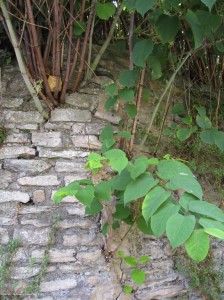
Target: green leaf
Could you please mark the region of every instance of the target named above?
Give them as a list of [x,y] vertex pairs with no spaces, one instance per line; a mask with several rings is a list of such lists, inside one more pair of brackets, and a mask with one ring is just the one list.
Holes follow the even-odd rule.
[[105,142],[106,140],[111,139],[113,138],[114,130],[113,126],[111,124],[107,124],[109,125],[105,126],[101,133],[99,137],[99,139],[101,142]]
[[183,176],[189,176],[193,178],[194,178],[194,176],[190,169],[183,163],[176,160],[161,160],[158,165],[158,176],[162,179],[166,180],[171,179],[174,177]]
[[143,256],[139,258],[138,263],[145,263],[151,260],[148,256]]
[[131,177],[134,179],[138,177],[140,175],[145,172],[148,166],[148,159],[146,157],[142,156],[142,157],[137,158],[133,164],[129,163],[127,169],[130,173]]
[[124,259],[123,259],[125,263],[126,263],[132,267],[136,267],[137,263],[137,262],[136,258],[135,258],[131,256],[126,256],[128,257],[124,257]]
[[194,230],[194,231],[188,240],[186,241],[185,246],[186,251],[191,258],[197,262],[199,262],[205,259],[208,254],[209,246],[209,238],[207,234],[202,230],[204,229],[200,229],[198,230]]
[[215,143],[220,150],[220,151],[224,151],[224,132],[219,131],[217,137],[216,135]]
[[105,88],[109,95],[113,97],[117,92],[118,88],[118,87],[116,83],[112,83],[112,84],[106,86],[106,88]]
[[180,28],[180,24],[179,19],[177,16],[171,16],[163,14],[163,15],[160,16],[156,23],[156,32],[163,43],[172,42],[174,41],[175,37],[178,32]]
[[108,202],[110,201],[111,193],[111,188],[110,183],[105,181],[102,181],[98,183],[95,187],[95,189],[94,194],[97,199],[103,201],[108,201]]
[[212,8],[216,2],[218,0],[201,0],[209,9],[210,12],[212,9]]
[[116,8],[114,4],[112,3],[98,3],[100,2],[96,3],[95,11],[97,16],[101,19],[103,20],[107,20],[112,16],[113,16],[116,10]]
[[120,223],[118,221],[114,221],[112,224],[113,231],[114,230],[115,230],[119,228],[120,227]]
[[133,290],[131,286],[127,285],[125,285],[123,289],[124,293],[129,294],[131,294]]
[[148,164],[151,165],[158,165],[159,161],[158,158],[151,158],[148,160]]
[[204,231],[205,232],[210,235],[211,235],[220,239],[223,239],[224,241],[224,231],[221,230],[216,228],[205,228]]
[[[162,72],[162,68],[161,63],[159,59],[159,58],[154,55],[150,55],[147,59],[147,63],[148,67],[152,69],[151,73],[152,77],[152,80],[156,80],[162,77],[163,73]],[[148,96],[147,100],[149,98]],[[144,95],[143,98],[144,100]]]
[[127,104],[126,107],[126,111],[129,118],[134,118],[137,114],[137,110],[136,105],[132,104]]
[[57,191],[54,193],[53,198],[53,202],[56,204],[60,203],[63,199],[64,197],[69,196],[75,196],[76,194],[81,188],[77,182],[73,182],[71,186],[71,184],[65,187],[61,188]]
[[172,109],[172,112],[173,114],[184,115],[186,114],[186,110],[183,104],[182,103],[178,103],[174,105]]
[[114,108],[114,106],[117,102],[118,101],[118,97],[116,96],[112,96],[108,97],[106,101],[104,106],[106,110],[107,111],[109,111],[113,106]]
[[131,134],[130,131],[122,131],[118,132],[116,136],[125,138],[130,139],[131,138]]
[[189,125],[193,124],[192,123],[192,117],[190,116],[188,116],[182,119],[182,123]]
[[166,202],[168,203],[164,203],[158,210],[151,218],[151,227],[155,236],[157,237],[161,237],[165,231],[167,222],[170,217],[175,214],[179,211],[180,207],[179,205],[176,205],[170,202]]
[[132,58],[133,62],[136,66],[143,67],[145,66],[145,62],[148,56],[152,53],[153,47],[153,43],[151,38],[147,39],[146,39],[138,41],[135,45],[133,49],[133,53]]
[[124,193],[124,203],[125,205],[130,202],[138,199],[146,195],[148,191],[154,187],[158,182],[158,180],[154,179],[152,175],[151,174],[146,172],[147,173],[142,174],[136,179],[128,184],[126,189]]
[[76,197],[79,201],[81,203],[88,207],[91,207],[92,202],[94,198],[94,187],[92,186],[86,186],[86,187],[81,190],[80,190],[76,193]]
[[207,116],[203,116],[197,115],[196,117],[196,121],[199,127],[201,127],[203,129],[210,129],[212,125],[211,126],[211,122],[210,120]]
[[85,212],[86,215],[93,215],[97,214],[103,209],[103,205],[96,199],[94,199],[91,203],[90,207],[86,207]]
[[128,87],[132,87],[136,85],[135,84],[140,73],[140,68],[137,67],[132,70],[126,70],[121,72],[119,78],[120,83],[124,86]]
[[118,250],[116,253],[116,257],[119,258],[123,258],[125,256],[125,252],[122,250]]
[[147,224],[143,216],[139,216],[137,219],[137,225],[140,231],[147,235],[154,235],[150,225],[151,224]]
[[86,26],[85,22],[76,20],[74,20],[74,26],[73,31],[74,35],[79,36],[84,32],[86,31]]
[[175,248],[181,245],[182,244],[189,238],[193,231],[195,226],[195,222],[196,222],[195,218],[193,215],[185,217],[177,213],[176,215],[171,216],[167,222],[166,229],[166,233],[172,247]]
[[199,20],[197,16],[193,11],[189,10],[188,10],[185,16],[185,20],[187,21],[191,28],[193,35],[194,39],[195,49],[199,48],[202,45],[203,39],[201,28],[201,25]]
[[153,215],[162,204],[163,203],[170,197],[171,193],[172,192],[168,192],[161,187],[159,186],[156,187],[147,193],[142,204],[142,214],[146,221],[147,222]]
[[192,132],[191,128],[181,128],[177,130],[176,135],[178,139],[182,142],[186,140],[191,136],[193,132]]
[[179,204],[183,207],[185,211],[189,211],[189,203],[192,201],[198,201],[199,199],[193,195],[186,192],[184,192],[184,194],[180,197],[179,202]]
[[145,272],[141,271],[143,270],[136,269],[131,273],[131,277],[134,282],[138,285],[144,284],[143,283],[145,280]]
[[87,159],[87,164],[85,166],[86,170],[88,168],[92,170],[101,168],[104,165],[100,162],[106,158],[100,155],[94,152],[93,152],[91,153],[90,154]]
[[216,128],[212,128],[209,130],[205,130],[200,133],[200,138],[202,142],[207,144],[211,145],[215,144],[215,142],[218,136],[218,130]]
[[116,212],[112,214],[113,218],[122,219],[122,220],[128,218],[131,214],[131,212],[129,208],[128,207],[124,207],[124,205],[122,204],[117,204],[115,208],[116,208]]
[[108,232],[109,224],[107,223],[103,225],[101,232],[103,236],[106,236],[107,232]]
[[216,14],[211,14],[210,12],[203,10],[198,10],[195,12],[201,25],[201,29],[204,37],[208,37],[216,31],[219,27],[221,23],[222,19],[220,15]]
[[104,153],[104,155],[108,160],[109,158],[109,164],[112,168],[120,173],[127,165],[128,164],[128,160],[125,153],[122,150],[118,149],[113,149]]
[[218,221],[224,222],[224,214],[221,209],[220,209],[216,206],[210,203],[208,203],[204,201],[194,201],[190,203],[189,204],[189,210],[196,213],[209,217]]
[[203,226],[205,228],[216,228],[222,230],[220,231],[224,231],[224,224],[218,221],[212,220],[214,219],[206,218],[200,218],[198,222],[199,222],[199,224]]
[[129,172],[128,173],[127,168],[125,168],[121,173],[116,176],[112,179],[111,178],[111,183],[112,189],[120,191],[124,191],[129,183],[133,180],[132,179]]
[[135,94],[134,90],[126,87],[123,87],[125,88],[119,90],[118,92],[118,96],[124,101],[132,101],[134,99],[135,95]]
[[148,10],[152,8],[152,7],[156,2],[156,0],[137,0],[135,5],[137,12],[139,12],[143,17],[144,15]]

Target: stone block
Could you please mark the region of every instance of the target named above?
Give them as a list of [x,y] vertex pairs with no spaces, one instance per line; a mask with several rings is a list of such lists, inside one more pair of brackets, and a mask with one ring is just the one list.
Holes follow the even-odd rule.
[[63,238],[63,245],[67,247],[73,247],[83,245],[81,246],[87,245],[92,246],[97,245],[101,244],[100,243],[99,239],[97,239],[95,234],[80,234],[80,233],[76,235],[64,235]]
[[9,237],[7,229],[4,228],[0,228],[0,244],[7,244],[9,241]]
[[12,175],[9,171],[5,170],[1,170],[0,175],[0,188],[2,189],[7,188],[12,181]]
[[178,296],[180,296],[186,293],[187,292],[185,288],[181,285],[170,285],[172,286],[168,286],[150,289],[151,290],[146,289],[142,290],[138,290],[136,294],[136,298],[137,300],[144,299],[150,300],[153,299],[172,299]]
[[51,225],[50,221],[42,221],[38,219],[31,219],[23,218],[25,219],[21,219],[20,223],[22,224],[20,225],[31,225],[38,228],[50,226]]
[[18,228],[18,227],[14,229],[13,239],[20,239],[24,245],[46,245],[48,241],[49,236],[50,228],[35,229],[27,228]]
[[48,213],[52,211],[53,211],[54,207],[56,210],[56,206],[38,206],[35,205],[31,206],[24,206],[19,212],[20,215],[35,214]]
[[91,95],[83,93],[77,93],[77,92],[70,95],[66,95],[65,102],[66,103],[79,108],[88,109],[92,111],[92,110],[96,109],[99,101],[99,96],[97,95]]
[[75,148],[82,148],[94,150],[99,150],[101,148],[102,144],[98,139],[96,136],[92,135],[84,136],[79,136],[77,135],[72,137],[72,141]]
[[16,280],[21,280],[34,277],[34,276],[38,275],[39,271],[40,271],[40,267],[32,267],[32,268],[28,266],[29,267],[14,267],[12,271],[12,278]]
[[109,124],[108,123],[100,122],[97,122],[93,123],[87,123],[85,128],[86,130],[86,134],[91,135],[100,135],[100,134],[105,126]]
[[[65,249],[67,250],[59,249],[52,249],[49,251],[50,261],[52,263],[59,263],[74,262],[77,260],[75,251],[72,249]],[[44,249],[42,250],[33,250],[30,256],[39,262],[43,259],[44,255]]]
[[92,118],[91,112],[87,110],[73,109],[69,108],[65,109],[58,109],[60,108],[56,109],[51,112],[51,116],[50,121],[53,122],[91,122]]
[[33,193],[33,200],[35,203],[39,203],[45,201],[45,194],[44,190],[35,190]]
[[40,146],[52,148],[58,148],[63,147],[62,134],[61,132],[36,132],[32,133],[32,143],[36,146]]
[[57,161],[55,167],[55,171],[60,173],[61,172],[73,172],[71,173],[78,172],[82,172],[84,170],[85,162],[81,162],[65,161]]
[[39,153],[39,157],[42,158],[65,158],[70,159],[78,157],[87,157],[89,154],[89,152],[85,151],[67,150],[59,151],[55,151],[48,149],[40,149]]
[[27,193],[22,192],[18,191],[10,191],[0,190],[0,203],[6,202],[10,202],[12,201],[25,203],[29,202],[30,198],[29,194]]
[[12,159],[10,160],[8,159],[4,161],[4,168],[7,169],[17,172],[21,172],[29,174],[38,174],[45,171],[49,170],[51,168],[51,164],[42,160],[36,160],[32,159],[28,160],[24,159]]
[[15,219],[12,215],[12,217],[2,217],[1,215],[0,220],[0,226],[13,225],[15,224]]
[[64,220],[59,222],[58,224],[58,228],[67,229],[71,228],[82,229],[90,229],[97,228],[97,225],[89,220],[87,219],[72,219],[70,220]]
[[73,124],[72,121],[70,124],[69,122],[65,123],[52,123],[48,121],[44,126],[45,129],[50,130],[70,130]]
[[75,204],[74,206],[70,207],[66,207],[66,209],[69,215],[76,215],[82,217],[86,216],[85,215],[85,207],[80,204]]
[[77,123],[73,125],[72,128],[72,133],[75,134],[80,134],[84,135],[86,132],[85,127],[86,129],[86,124],[84,123]]
[[64,177],[64,181],[65,185],[69,185],[68,184],[74,181],[83,179],[87,179],[87,175],[82,173],[78,173],[80,174],[73,175],[69,175]]
[[71,278],[65,279],[59,279],[47,282],[42,282],[40,285],[40,291],[43,292],[51,292],[65,290],[71,289],[76,287],[77,285],[77,281],[75,277],[74,279],[74,276],[69,277]]
[[119,116],[114,114],[110,112],[101,112],[97,111],[94,116],[95,117],[99,119],[101,119],[108,122],[118,125],[121,119]]
[[59,268],[62,273],[77,273],[79,274],[84,272],[90,269],[89,268],[88,266],[83,266],[83,264],[82,263],[78,263],[72,264],[71,263],[68,265],[64,265],[66,264],[59,265]]
[[27,177],[22,177],[17,180],[17,181],[20,185],[37,186],[55,186],[60,184],[61,183],[58,179],[56,175],[45,175],[41,176]]
[[94,250],[96,251],[82,252],[78,253],[77,256],[76,255],[78,261],[81,261],[86,263],[91,262],[95,262],[101,258],[102,256],[101,250]]
[[4,146],[1,148],[0,149],[0,159],[15,158],[31,158],[35,156],[35,149],[27,146],[16,147]]
[[28,112],[20,111],[15,111],[5,110],[4,112],[4,116],[5,122],[9,123],[20,124],[25,123],[23,124],[32,123],[41,123],[44,121],[43,117],[39,112],[35,111],[26,111]]
[[23,130],[35,131],[38,130],[38,126],[39,128],[38,124],[34,124],[36,123],[32,124],[18,124],[17,123],[16,128]]
[[13,133],[9,135],[8,135],[4,141],[4,143],[13,143],[22,144],[26,144],[31,142],[28,134],[24,133]]
[[2,107],[7,108],[17,108],[23,104],[23,99],[19,98],[3,98],[2,101]]

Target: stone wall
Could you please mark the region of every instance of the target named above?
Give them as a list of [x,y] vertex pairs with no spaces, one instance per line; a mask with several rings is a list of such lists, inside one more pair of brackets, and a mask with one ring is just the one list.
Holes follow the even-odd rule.
[[[189,290],[187,281],[173,269],[174,264],[172,259],[171,252],[166,239],[156,240],[152,238],[133,235],[122,246],[126,253],[133,253],[137,255],[149,255],[152,259],[144,266],[147,276],[145,284],[138,289],[134,295],[127,296],[122,293],[122,285],[130,272],[127,266],[119,264],[118,260],[106,259],[103,249],[105,243],[100,232],[100,217],[84,217],[84,209],[73,197],[68,197],[59,205],[53,205],[52,200],[52,194],[59,188],[76,179],[82,179],[88,176],[84,171],[85,160],[91,150],[98,150],[101,145],[98,138],[100,132],[108,121],[115,125],[119,122],[119,117],[112,114],[108,114],[98,110],[98,103],[104,101],[105,95],[103,90],[95,85],[89,86],[74,94],[67,97],[65,105],[53,111],[48,122],[44,121],[41,115],[35,110],[18,71],[13,68],[3,69],[2,80],[2,112],[1,117],[7,132],[6,138],[0,149],[0,230],[1,244],[6,245],[11,239],[20,239],[22,243],[13,259],[12,280],[17,283],[13,291],[18,294],[23,293],[25,287],[31,283],[39,274],[44,257],[46,248],[49,247],[50,262],[47,267],[46,274],[41,281],[39,295],[27,295],[24,299],[59,300],[97,300],[134,299],[138,300],[157,299],[203,299]],[[55,222],[57,227],[53,239],[52,245],[48,245]]]

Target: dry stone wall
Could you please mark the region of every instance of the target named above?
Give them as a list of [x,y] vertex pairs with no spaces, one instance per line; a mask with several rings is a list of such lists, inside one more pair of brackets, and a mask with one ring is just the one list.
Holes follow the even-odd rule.
[[[59,205],[53,205],[52,196],[57,189],[77,179],[82,179],[88,176],[84,171],[85,160],[91,150],[98,150],[101,145],[98,138],[100,132],[108,121],[116,125],[119,121],[119,117],[98,110],[98,103],[103,101],[105,95],[103,89],[95,86],[89,86],[78,93],[68,96],[64,106],[53,111],[48,122],[44,122],[43,118],[34,108],[18,71],[14,67],[3,70],[2,81],[2,120],[7,131],[6,139],[0,149],[0,230],[1,244],[6,245],[11,239],[19,239],[22,243],[13,259],[13,265],[11,279],[18,284],[13,288],[15,294],[23,294],[26,286],[30,284],[40,273],[42,264],[48,247],[50,261],[40,284],[40,293],[36,295],[27,295],[24,299],[55,300],[117,300],[134,299],[138,300],[157,299],[203,299],[199,296],[191,294],[186,280],[173,270],[174,265],[169,247],[166,239],[155,240],[150,237],[133,236],[123,246],[128,253],[132,251],[132,245],[141,244],[141,247],[133,246],[137,255],[149,255],[152,260],[144,266],[147,276],[146,283],[136,291],[135,296],[123,295],[121,286],[130,271],[127,267],[111,260],[106,260],[102,249],[105,242],[100,234],[100,217],[84,217],[84,208],[73,197],[68,197]],[[57,218],[57,227],[49,248],[49,242]],[[11,295],[8,299],[14,299]]]

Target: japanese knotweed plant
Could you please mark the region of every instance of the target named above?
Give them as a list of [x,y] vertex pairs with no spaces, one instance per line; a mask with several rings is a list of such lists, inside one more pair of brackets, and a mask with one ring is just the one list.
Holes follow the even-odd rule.
[[[119,149],[111,149],[114,143],[112,135],[106,135],[105,132],[113,131],[109,125],[102,133],[100,138],[103,143],[101,155],[94,152],[90,154],[87,160],[86,168],[91,169],[94,175],[100,171],[107,170],[107,176],[102,178],[97,184],[88,179],[75,181],[57,191],[54,196],[54,202],[59,203],[67,196],[75,196],[86,208],[85,212],[87,216],[97,214],[110,204],[112,197],[116,199],[115,208],[111,212],[113,220],[112,224],[103,224],[102,233],[105,234],[111,225],[114,230],[123,221],[132,227],[135,223],[141,232],[158,237],[166,235],[173,249],[183,245],[188,255],[197,262],[204,260],[208,253],[210,240],[212,236],[224,240],[224,213],[216,206],[204,200],[202,189],[197,179],[187,165],[182,161],[177,159],[173,159],[168,155],[161,159],[141,156],[131,161],[127,158],[125,152]],[[141,208],[136,211],[136,207]]]

